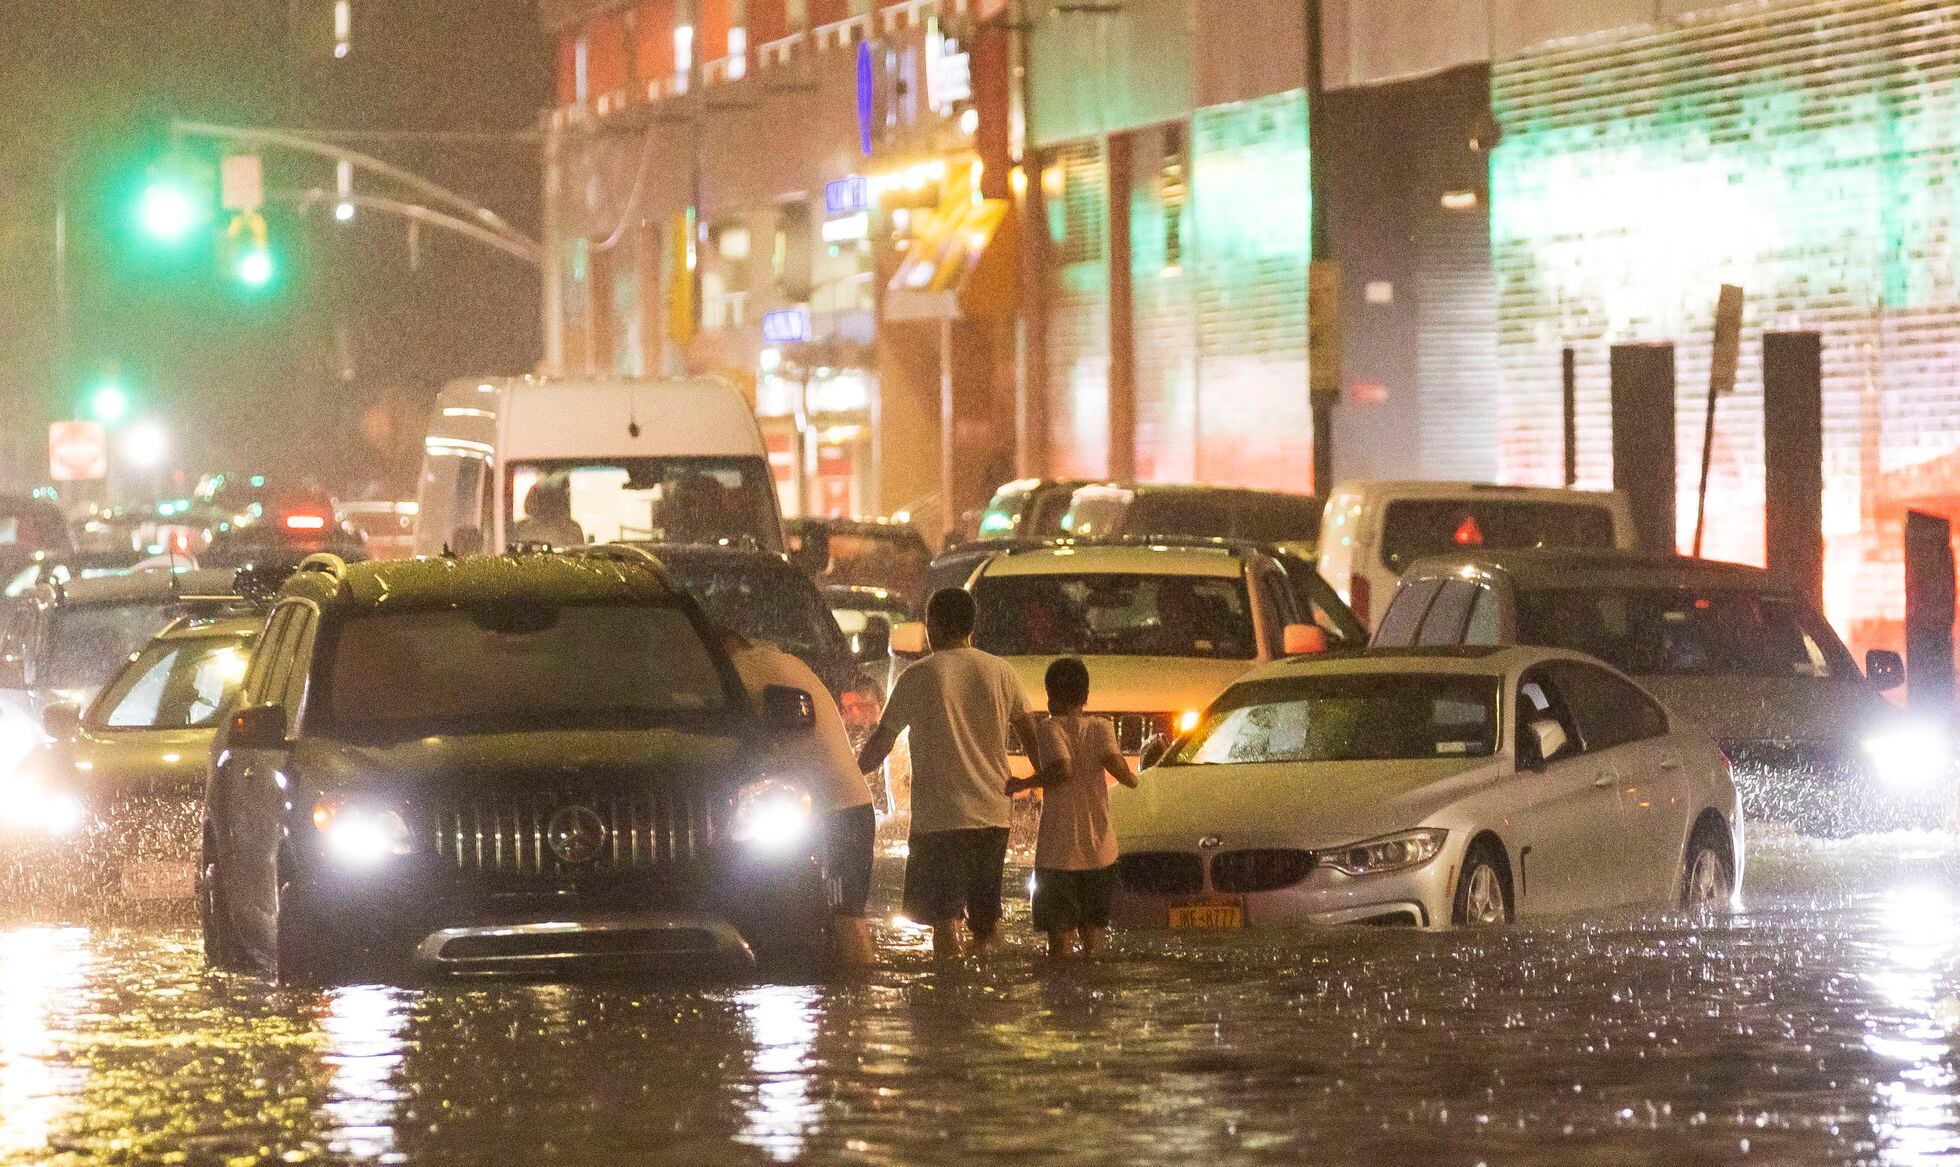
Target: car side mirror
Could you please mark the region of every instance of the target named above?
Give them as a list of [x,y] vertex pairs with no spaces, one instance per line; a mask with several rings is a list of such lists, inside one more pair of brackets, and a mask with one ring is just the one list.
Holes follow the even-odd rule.
[[860,662],[882,662],[890,653],[893,629],[889,618],[883,614],[871,613],[866,615],[864,624],[856,636],[856,655]]
[[764,687],[761,693],[762,718],[770,728],[780,732],[799,732],[811,729],[815,722],[815,700],[809,692],[792,686],[770,685]]
[[0,690],[15,690],[27,688],[25,663],[22,658],[15,656],[0,657]]
[[81,722],[81,707],[75,703],[62,701],[51,704],[43,709],[41,718],[43,731],[58,742],[72,738],[79,730]]
[[1173,743],[1171,739],[1162,734],[1154,734],[1144,741],[1141,748],[1138,761],[1140,770],[1152,768],[1161,762],[1169,753]]
[[1327,631],[1314,624],[1287,624],[1283,633],[1283,651],[1286,656],[1316,655],[1328,651],[1331,646]]
[[1892,650],[1874,649],[1866,653],[1865,664],[1867,677],[1874,688],[1881,692],[1897,689],[1906,682],[1906,665],[1900,654]]
[[286,713],[282,704],[270,703],[240,709],[233,716],[230,724],[227,745],[234,750],[285,750],[290,744],[286,734]]
[[890,650],[893,655],[909,657],[922,657],[927,654],[928,648],[927,628],[923,622],[907,621],[892,628],[889,639]]
[[1568,745],[1569,739],[1562,725],[1553,718],[1541,718],[1530,723],[1528,729],[1532,736],[1528,745],[1535,747],[1536,757],[1532,768],[1537,768],[1556,760]]

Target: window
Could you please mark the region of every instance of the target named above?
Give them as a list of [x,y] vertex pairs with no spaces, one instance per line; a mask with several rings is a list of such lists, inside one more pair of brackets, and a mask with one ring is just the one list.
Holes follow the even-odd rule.
[[1259,617],[1264,626],[1269,655],[1275,658],[1284,654],[1283,638],[1285,626],[1295,622],[1285,579],[1277,568],[1269,564],[1259,563],[1253,572]]
[[1188,194],[1185,127],[1180,122],[1164,126],[1162,168],[1160,177],[1161,197],[1164,219],[1164,268],[1167,272],[1182,269],[1182,226]]
[[197,639],[177,639],[153,644],[110,686],[98,708],[102,728],[181,729],[212,725],[237,691],[248,665],[250,638],[231,634]]
[[291,647],[289,654],[290,664],[282,691],[288,734],[292,734],[298,726],[308,686],[312,650],[315,639],[318,621],[312,610],[300,607],[290,639]]
[[1322,511],[1316,501],[1310,498],[1273,495],[1246,494],[1235,500],[1232,506],[1235,536],[1265,543],[1311,542],[1317,539]]
[[573,72],[574,78],[574,101],[583,105],[589,98],[589,79],[590,49],[588,36],[581,34],[575,39]]
[[813,665],[836,659],[847,652],[839,625],[810,580],[799,571],[786,565],[771,572],[733,564],[720,565],[687,560],[669,563],[669,570],[696,600],[713,623],[753,640],[773,644]]
[[1174,763],[1193,765],[1487,757],[1495,750],[1498,682],[1489,676],[1397,673],[1376,673],[1252,683],[1236,688],[1179,749]]
[[293,645],[293,636],[303,610],[297,603],[285,603],[276,608],[263,633],[245,682],[245,700],[256,705],[282,700],[290,668],[290,655]]
[[325,732],[357,737],[393,738],[440,732],[496,732],[519,729],[646,728],[728,708],[728,694],[714,658],[682,607],[659,604],[610,604],[561,607],[513,601],[465,609],[376,611],[352,617],[338,628],[319,675],[326,687],[312,698],[309,718],[325,713]]
[[148,602],[57,609],[53,617],[45,671],[34,679],[39,686],[93,691],[111,679],[134,653],[169,622],[175,610],[175,604]]
[[1057,574],[983,576],[974,588],[981,613],[975,644],[998,655],[1056,655],[1060,654],[1187,657],[1252,660],[1257,654],[1246,586],[1242,577],[1111,573]]
[[1557,662],[1547,666],[1575,719],[1585,750],[1594,752],[1663,735],[1668,731],[1666,717],[1652,701],[1636,687],[1599,668],[1578,662]]
[[[1561,695],[1545,669],[1529,671],[1521,678],[1517,697],[1515,734],[1517,761],[1521,769],[1535,768],[1573,755],[1582,748],[1581,740]],[[1535,727],[1542,722],[1549,722],[1557,727],[1565,740],[1549,758],[1541,753]]]
[[1121,532],[1135,535],[1166,536],[1226,537],[1231,534],[1232,522],[1225,503],[1217,499],[1177,492],[1167,493],[1143,493],[1136,496],[1119,528],[1104,527],[1103,533]]
[[1586,589],[1536,589],[1518,594],[1518,637],[1521,642],[1564,648],[1594,656],[1633,676],[1745,676],[1823,679],[1856,677],[1856,664],[1823,620],[1790,598],[1737,589],[1703,590],[1684,588],[1590,588]]
[[1425,614],[1443,585],[1442,580],[1426,579],[1405,584],[1399,587],[1381,620],[1371,644],[1389,647],[1406,647],[1415,643],[1415,636]]
[[1488,586],[1480,585],[1475,588],[1476,594],[1461,642],[1466,645],[1483,646],[1493,646],[1501,643],[1501,631],[1499,605],[1494,591]]
[[1422,646],[1447,646],[1460,644],[1476,595],[1477,587],[1465,581],[1453,579],[1445,582],[1423,621],[1416,643]]
[[1381,559],[1384,566],[1397,573],[1424,556],[1478,548],[1506,549],[1553,548],[1611,548],[1616,544],[1611,510],[1598,504],[1490,499],[1401,500],[1388,504],[1382,527]]
[[766,461],[759,457],[663,457],[601,460],[558,459],[511,464],[506,486],[512,542],[538,542],[560,547],[621,540],[690,543],[749,543],[772,551],[781,549],[781,532],[773,482]]

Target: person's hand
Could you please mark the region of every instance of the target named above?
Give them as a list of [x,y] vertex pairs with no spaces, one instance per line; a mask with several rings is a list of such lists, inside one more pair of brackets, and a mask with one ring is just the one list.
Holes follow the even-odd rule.
[[1019,794],[1031,788],[1031,784],[1027,780],[1019,778],[1010,778],[1005,785],[1005,793],[1011,797]]

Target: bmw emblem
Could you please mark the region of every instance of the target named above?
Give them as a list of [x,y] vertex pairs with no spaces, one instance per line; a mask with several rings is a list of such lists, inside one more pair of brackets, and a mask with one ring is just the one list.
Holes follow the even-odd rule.
[[547,828],[547,840],[552,851],[563,862],[574,865],[589,863],[599,856],[608,839],[608,830],[601,816],[591,808],[580,804],[561,808],[550,819]]

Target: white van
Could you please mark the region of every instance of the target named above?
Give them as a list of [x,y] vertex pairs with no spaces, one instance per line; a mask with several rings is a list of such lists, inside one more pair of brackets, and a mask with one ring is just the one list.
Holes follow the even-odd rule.
[[417,555],[494,550],[519,542],[565,545],[627,541],[750,544],[777,552],[785,547],[780,510],[762,438],[751,407],[736,389],[720,381],[547,381],[528,377],[451,382],[441,393],[427,435],[418,495]]
[[1372,630],[1393,595],[1402,571],[1416,560],[1432,555],[1478,549],[1509,550],[1540,548],[1634,549],[1636,536],[1629,503],[1623,493],[1456,482],[1402,481],[1342,481],[1327,498],[1320,531],[1319,570],[1363,624]]

